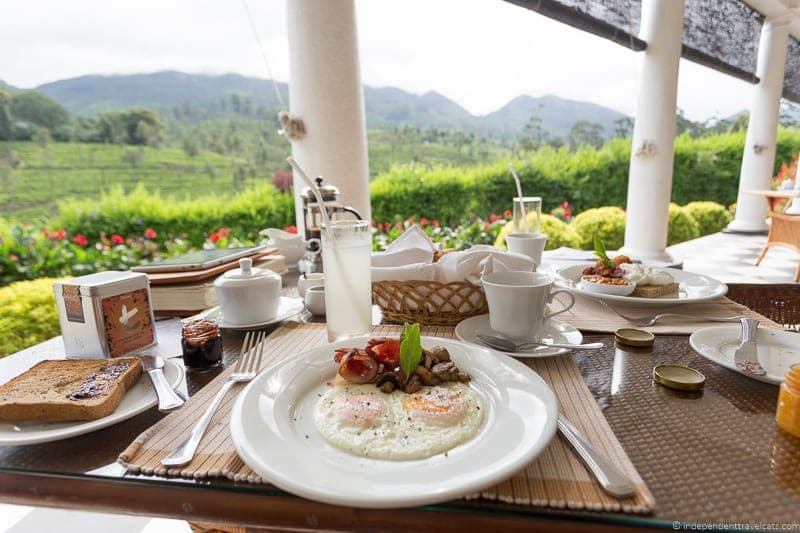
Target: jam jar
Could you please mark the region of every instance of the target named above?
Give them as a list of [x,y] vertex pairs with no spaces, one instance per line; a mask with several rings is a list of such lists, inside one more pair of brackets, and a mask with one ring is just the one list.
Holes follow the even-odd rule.
[[778,426],[785,431],[800,438],[800,364],[794,364],[787,374],[780,388],[776,416],[776,421]]
[[222,339],[217,321],[212,319],[203,319],[199,320],[182,321],[182,344],[183,360],[187,369],[206,370],[220,364],[222,359]]

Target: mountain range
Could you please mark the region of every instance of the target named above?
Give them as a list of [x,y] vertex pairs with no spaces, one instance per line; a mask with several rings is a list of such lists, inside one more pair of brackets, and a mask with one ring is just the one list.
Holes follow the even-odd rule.
[[[168,118],[182,108],[199,110],[206,114],[222,112],[232,96],[236,95],[254,109],[261,106],[275,111],[279,106],[271,80],[243,76],[236,74],[210,75],[165,71],[146,74],[118,75],[87,75],[44,84],[34,88],[48,95],[61,104],[73,115],[89,116],[101,111],[139,106],[151,108]],[[418,95],[397,88],[364,86],[367,125],[371,130],[407,126],[425,128],[456,129],[488,137],[509,138],[521,136],[532,115],[538,116],[550,136],[564,139],[575,122],[586,121],[602,125],[605,136],[611,136],[615,128],[614,121],[626,117],[623,113],[597,104],[565,99],[551,95],[539,97],[518,96],[496,111],[480,116],[473,115],[457,103],[434,91]],[[287,84],[277,83],[284,102],[288,102]]]

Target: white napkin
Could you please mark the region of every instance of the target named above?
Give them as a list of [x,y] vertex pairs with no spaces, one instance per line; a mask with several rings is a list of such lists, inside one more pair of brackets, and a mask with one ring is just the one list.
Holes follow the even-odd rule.
[[[396,267],[407,266],[416,263],[429,264],[433,262],[433,256],[437,247],[418,225],[411,225],[403,234],[390,244],[384,252],[372,254],[372,267]],[[387,279],[398,279],[396,278],[383,278]]]
[[444,255],[437,263],[436,280],[445,283],[461,281],[465,281],[474,285],[480,285],[480,279],[483,274],[498,271],[534,271],[537,266],[533,260],[526,256],[519,254],[512,254],[495,247],[487,245],[476,245],[462,252],[456,252]]
[[372,282],[385,281],[433,281],[436,276],[436,264],[432,263],[412,263],[414,264],[404,265],[393,267],[379,267],[373,266],[371,270],[372,274]]

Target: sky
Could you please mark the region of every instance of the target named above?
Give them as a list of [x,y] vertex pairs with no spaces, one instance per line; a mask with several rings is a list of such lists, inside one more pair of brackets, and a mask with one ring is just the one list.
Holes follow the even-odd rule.
[[[633,116],[636,110],[637,79],[641,54],[500,0],[356,0],[362,80],[365,85],[397,87],[420,94],[434,89],[478,116],[492,112],[519,95],[541,96],[548,94],[605,105]],[[288,56],[284,0],[4,0],[0,25],[0,80],[22,88],[85,74],[139,73],[166,70],[214,74],[231,72],[246,75],[288,81]],[[727,116],[750,107],[751,85],[695,64],[681,60],[677,104],[692,121]],[[243,1],[249,6],[270,67],[268,71],[247,18]]]

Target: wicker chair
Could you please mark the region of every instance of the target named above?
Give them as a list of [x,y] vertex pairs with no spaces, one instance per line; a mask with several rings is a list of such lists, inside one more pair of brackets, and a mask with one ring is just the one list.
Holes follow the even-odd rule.
[[[771,223],[767,243],[755,263],[756,265],[760,264],[770,247],[775,246],[782,246],[790,248],[799,253],[800,253],[800,216],[796,215],[788,215],[784,213],[775,211],[770,211]],[[800,264],[799,262],[795,275],[795,281],[800,280]]]
[[746,306],[789,329],[796,331],[800,330],[800,284],[729,284],[728,298]]

